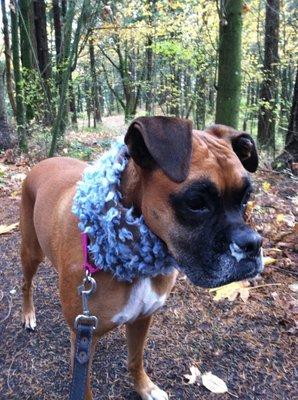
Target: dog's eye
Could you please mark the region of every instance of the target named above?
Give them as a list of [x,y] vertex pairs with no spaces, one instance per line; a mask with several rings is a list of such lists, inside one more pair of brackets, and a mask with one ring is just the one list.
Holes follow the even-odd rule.
[[197,196],[199,197],[191,198],[187,199],[186,201],[187,205],[191,210],[196,212],[198,211],[202,212],[203,211],[208,211],[209,209],[206,201],[203,197]]

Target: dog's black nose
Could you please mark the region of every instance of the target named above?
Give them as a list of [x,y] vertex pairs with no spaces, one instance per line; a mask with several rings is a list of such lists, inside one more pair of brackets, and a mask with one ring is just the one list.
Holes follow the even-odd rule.
[[253,257],[259,255],[261,246],[262,246],[262,237],[256,232],[251,229],[247,228],[243,229],[238,229],[234,231],[232,236],[232,240],[238,247],[244,253],[248,256]]

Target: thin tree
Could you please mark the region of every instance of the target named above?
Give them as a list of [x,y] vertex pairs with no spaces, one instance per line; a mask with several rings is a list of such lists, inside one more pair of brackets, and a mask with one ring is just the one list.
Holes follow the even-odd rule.
[[153,43],[152,26],[154,15],[156,11],[156,0],[147,0],[148,12],[149,12],[148,21],[150,31],[147,36],[146,47],[146,57],[147,63],[146,61],[147,66],[146,71],[146,86],[147,84],[146,90],[145,107],[147,115],[151,115],[153,111],[153,83],[152,83],[154,63],[153,56],[153,48],[152,50]]
[[71,121],[73,125],[76,125],[78,121],[77,120],[77,114],[76,101],[76,97],[74,87],[74,83],[72,79],[72,74],[70,74],[69,83],[69,110],[71,113]]
[[8,122],[5,101],[5,96],[4,75],[4,69],[2,65],[0,65],[0,150],[4,149],[5,150],[12,147],[11,133],[13,131],[11,126]]
[[286,137],[284,151],[275,159],[273,163],[273,167],[277,169],[282,169],[286,167],[291,167],[293,163],[298,163],[298,67],[296,73],[295,85],[294,87],[292,101],[292,106],[290,111],[289,122]]
[[90,65],[90,69],[92,84],[92,93],[93,113],[94,129],[96,126],[97,122],[102,122],[101,114],[100,109],[99,93],[97,79],[96,69],[95,62],[94,41],[95,40],[91,37],[89,41],[89,49]]
[[275,150],[275,133],[276,115],[277,99],[278,77],[278,61],[279,21],[279,0],[266,0],[266,7],[265,36],[264,54],[263,75],[264,75],[260,90],[259,98],[260,102],[258,121],[258,143],[261,148],[269,150],[274,154]]
[[48,125],[52,122],[52,115],[50,111],[48,106],[51,101],[50,79],[51,77],[51,64],[49,51],[48,46],[47,30],[46,13],[46,6],[44,0],[33,0],[34,11],[35,21],[35,34],[37,51],[37,55],[40,73],[43,80],[43,84],[46,91],[46,97],[45,118],[44,122]]
[[10,102],[14,114],[16,117],[16,104],[14,95],[13,80],[13,74],[11,66],[11,61],[12,57],[11,53],[9,33],[8,25],[8,21],[6,13],[5,0],[1,0],[2,19],[3,29],[4,49],[5,57],[6,75],[6,79],[7,91]]
[[217,89],[216,112],[216,123],[220,123],[237,128],[239,119],[239,112],[241,93],[241,45],[242,23],[242,16],[243,0],[222,0],[220,11],[219,47],[218,54],[218,80]]
[[54,28],[55,38],[56,58],[56,62],[57,66],[58,66],[60,62],[60,58],[62,47],[62,36],[61,15],[61,11],[59,3],[59,0],[52,0],[52,8],[53,14]]
[[[102,62],[102,66],[106,82],[110,90],[117,100],[117,105],[120,105],[124,112],[125,122],[129,122],[134,117],[141,98],[141,84],[144,80],[146,71],[145,65],[140,65],[137,71],[136,68],[138,62],[135,50],[134,48],[130,49],[128,45],[128,41],[121,42],[120,37],[120,31],[116,30],[112,36],[113,44],[113,49],[118,59],[116,63],[105,49],[103,45],[99,45],[99,48],[104,56],[109,62],[118,74],[122,85],[122,93],[115,89],[114,78],[112,83],[109,78],[107,69],[105,64]],[[116,19],[111,9],[109,7],[103,18],[106,21],[116,24]]]
[[[26,77],[25,86],[25,91],[28,84],[30,86],[30,75],[35,64],[34,55],[35,48],[33,14],[33,4],[32,0],[19,0],[19,14],[20,36],[20,40],[21,56],[23,75],[24,73]],[[32,104],[27,104],[26,111],[26,116],[28,121],[34,117],[34,113],[33,109]]]
[[34,44],[34,25],[33,4],[33,0],[19,0],[18,5],[19,3],[19,12],[20,16],[19,20],[20,28],[20,37],[21,55],[21,59],[23,68],[25,68],[29,70],[33,67],[35,63],[34,56],[34,49],[35,51]]
[[298,67],[296,71],[295,87],[294,85],[293,96],[292,105],[290,113],[289,124],[286,138],[285,149],[287,151],[292,155],[294,162],[298,162]]
[[18,10],[16,4],[14,0],[10,0],[11,29],[12,47],[13,63],[15,83],[16,101],[16,117],[17,127],[19,146],[23,151],[27,151],[27,142],[25,126],[25,120],[23,99],[22,92],[22,78],[20,64],[19,34],[18,33]]
[[58,86],[58,87],[60,93],[61,87],[61,65],[62,43],[62,20],[61,9],[59,4],[59,0],[52,0],[52,8],[54,27],[55,38],[56,60],[56,82]]
[[58,138],[59,136],[63,136],[65,129],[65,124],[63,120],[65,115],[67,94],[68,90],[71,71],[78,51],[78,47],[82,28],[87,18],[87,14],[90,9],[90,0],[84,0],[81,9],[80,15],[78,19],[73,41],[71,43],[72,33],[72,28],[75,14],[76,2],[75,0],[69,0],[65,17],[64,32],[63,59],[66,63],[66,67],[63,69],[62,74],[61,89],[60,98],[57,115],[52,128],[52,139],[49,153],[49,157],[53,156],[56,150]]

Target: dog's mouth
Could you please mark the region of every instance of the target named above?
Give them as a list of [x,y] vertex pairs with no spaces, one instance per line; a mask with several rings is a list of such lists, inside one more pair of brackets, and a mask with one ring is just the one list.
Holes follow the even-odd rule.
[[262,252],[258,255],[254,257],[248,257],[237,260],[230,251],[219,256],[216,261],[208,265],[204,265],[200,262],[195,264],[193,262],[189,263],[179,262],[179,268],[189,279],[194,285],[206,288],[211,288],[225,285],[235,281],[239,281],[253,278],[262,272],[263,268],[263,261]]

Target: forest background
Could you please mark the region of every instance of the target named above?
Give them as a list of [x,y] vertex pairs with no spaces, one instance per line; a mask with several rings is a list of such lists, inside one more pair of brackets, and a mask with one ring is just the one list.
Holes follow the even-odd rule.
[[[65,148],[65,134],[70,130],[83,131],[95,129],[99,134],[106,130],[101,123],[104,117],[122,114],[126,124],[137,115],[154,115],[163,114],[192,119],[195,127],[201,129],[214,121],[247,131],[257,139],[259,149],[274,163],[275,168],[293,167],[297,161],[298,150],[297,127],[297,8],[294,0],[252,0],[245,2],[241,0],[195,1],[136,0],[107,2],[91,0],[1,0],[2,31],[0,49],[0,149],[5,150],[13,147],[25,153],[31,152],[38,147],[42,158],[53,155]],[[88,156],[90,151],[76,138],[71,145],[70,154]]]

